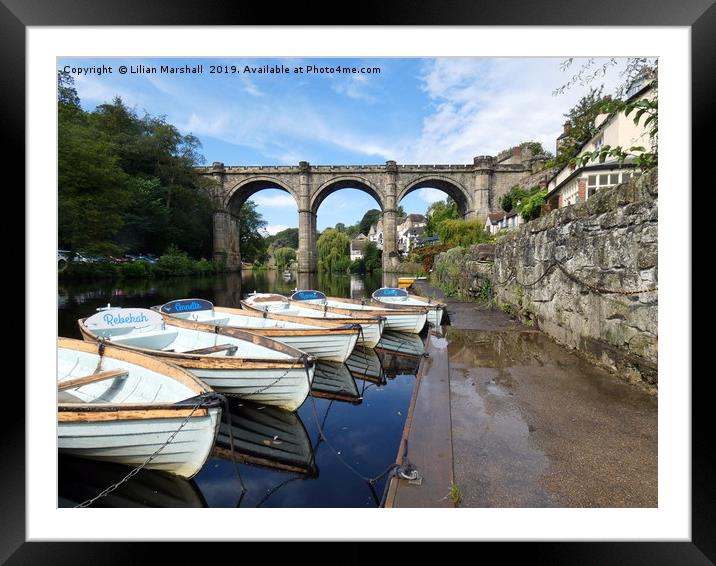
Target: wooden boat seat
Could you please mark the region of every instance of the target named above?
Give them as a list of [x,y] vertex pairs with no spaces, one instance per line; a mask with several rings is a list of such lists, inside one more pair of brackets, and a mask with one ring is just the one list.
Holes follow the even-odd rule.
[[228,355],[233,355],[239,346],[231,344],[223,344],[209,347],[186,351],[182,353],[189,354],[197,354],[201,355],[210,354],[226,351],[229,351]]

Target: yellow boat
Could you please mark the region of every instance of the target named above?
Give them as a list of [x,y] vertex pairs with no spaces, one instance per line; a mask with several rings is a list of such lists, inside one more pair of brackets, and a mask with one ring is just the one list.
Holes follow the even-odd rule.
[[402,277],[398,278],[398,287],[401,288],[408,288],[415,282],[417,278],[415,277]]

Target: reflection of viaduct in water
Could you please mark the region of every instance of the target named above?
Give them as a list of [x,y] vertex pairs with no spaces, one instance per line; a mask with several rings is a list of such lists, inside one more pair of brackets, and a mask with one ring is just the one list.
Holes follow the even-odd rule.
[[383,213],[384,243],[384,272],[395,272],[398,265],[396,225],[397,207],[402,198],[419,188],[435,188],[443,191],[455,200],[463,218],[485,218],[487,214],[498,206],[499,197],[536,170],[543,160],[532,156],[528,148],[516,148],[496,156],[476,156],[472,165],[399,165],[394,161],[387,161],[385,165],[339,166],[312,166],[304,160],[297,166],[227,166],[216,161],[212,166],[199,168],[199,173],[214,180],[214,185],[210,189],[214,204],[214,259],[220,262],[225,261],[228,268],[237,268],[240,264],[240,253],[238,241],[238,213],[244,202],[258,191],[270,188],[283,190],[292,195],[297,204],[299,219],[299,237],[298,266],[301,273],[314,273],[317,267],[316,232],[316,219],[318,210],[324,199],[337,190],[351,188],[362,190],[374,197]]

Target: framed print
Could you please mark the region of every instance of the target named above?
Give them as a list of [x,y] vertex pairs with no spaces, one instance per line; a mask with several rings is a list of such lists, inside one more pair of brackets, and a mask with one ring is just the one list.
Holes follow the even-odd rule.
[[[467,2],[365,5],[350,25],[293,21],[294,7],[272,15],[213,2],[146,6],[3,1],[0,10],[5,77],[3,100],[9,163],[22,163],[26,223],[26,370],[24,414],[7,422],[3,493],[6,517],[1,556],[8,562],[130,560],[137,541],[494,541],[552,563],[714,563],[713,458],[706,412],[708,376],[692,377],[691,285],[691,232],[693,185],[704,162],[694,158],[710,125],[716,11],[710,0],[654,7],[648,2],[476,6]],[[145,428],[172,410],[181,415],[169,431]],[[239,372],[265,372],[266,382],[234,385]],[[56,364],[59,394],[41,385]],[[293,372],[297,384],[274,396],[278,382]],[[80,339],[59,353],[57,337]],[[199,415],[209,441],[195,437]],[[485,318],[468,323],[477,302]],[[196,448],[173,451],[175,438]]]

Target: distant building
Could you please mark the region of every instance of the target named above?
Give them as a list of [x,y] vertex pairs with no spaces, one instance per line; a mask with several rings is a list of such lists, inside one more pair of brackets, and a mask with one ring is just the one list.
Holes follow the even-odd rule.
[[357,237],[350,242],[350,258],[352,261],[363,258],[366,245],[369,241],[367,237],[360,233]]
[[515,210],[508,212],[501,211],[499,212],[489,213],[485,225],[485,230],[490,234],[494,234],[502,230],[507,230],[515,228],[524,223],[523,219]]
[[440,243],[440,238],[436,235],[434,236],[425,236],[416,238],[414,248],[418,248],[426,246],[436,245]]
[[383,226],[382,219],[379,219],[377,223],[371,226],[368,235],[368,239],[376,244],[377,248],[383,251]]
[[[602,163],[594,161],[582,167],[567,166],[555,173],[547,183],[548,193],[546,199],[549,209],[559,208],[586,200],[599,190],[626,182],[639,173],[635,166],[633,158],[621,163],[613,158]],[[608,114],[599,114],[595,120],[595,125],[598,129],[595,135],[582,146],[577,156],[598,150],[605,145],[613,147],[620,146],[625,149],[635,146],[650,147],[651,143],[643,120],[638,124],[634,124],[634,114],[627,116],[622,112]],[[653,98],[656,94],[653,85],[653,75],[645,75],[640,82],[630,89],[628,100]],[[558,148],[566,134],[562,134],[557,141]]]
[[416,238],[421,237],[425,231],[426,223],[426,219],[425,215],[412,213],[402,218],[400,223],[396,227],[398,241],[397,244],[399,252],[406,256],[413,248]]
[[485,224],[485,231],[489,234],[493,234],[497,233],[500,229],[500,223],[507,213],[503,211],[497,212],[492,212],[488,214]]

